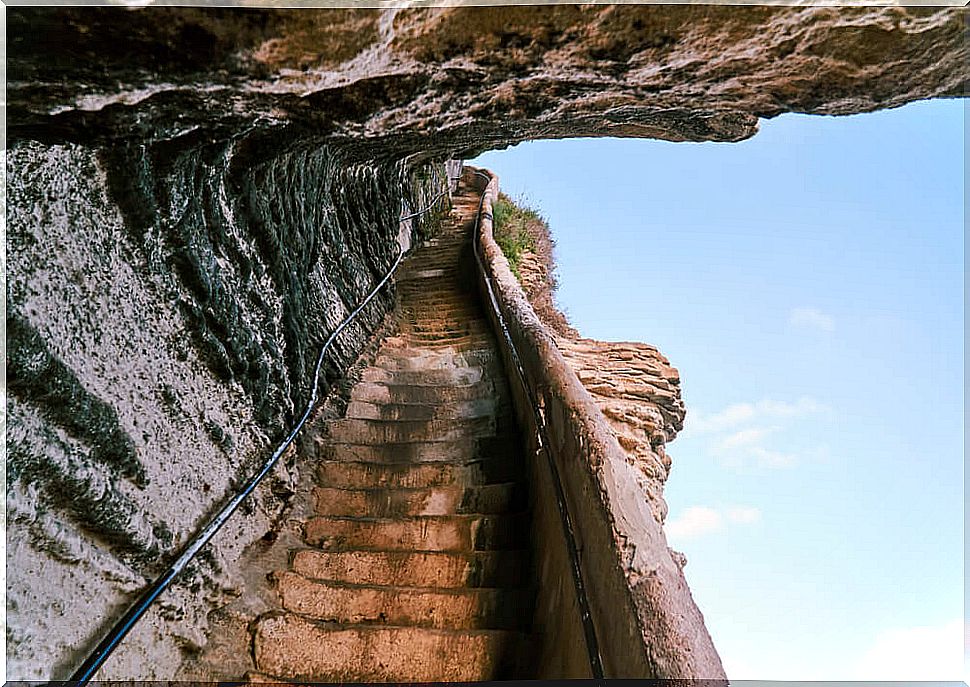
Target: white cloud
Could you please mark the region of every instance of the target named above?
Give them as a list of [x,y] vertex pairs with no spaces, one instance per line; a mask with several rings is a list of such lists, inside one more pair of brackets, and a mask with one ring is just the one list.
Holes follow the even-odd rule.
[[911,681],[962,681],[964,677],[964,665],[965,627],[962,619],[956,619],[941,625],[890,629],[877,636],[869,650],[860,657],[855,668],[854,680]]
[[746,447],[760,444],[766,436],[778,428],[753,427],[737,431],[718,440],[714,446],[714,450],[720,452],[727,451],[741,447]]
[[749,403],[741,403],[729,406],[720,412],[708,417],[700,413],[692,413],[688,412],[686,421],[689,428],[698,432],[710,433],[727,430],[754,419],[755,413],[754,405]]
[[800,398],[793,403],[768,399],[760,401],[757,405],[758,411],[766,416],[779,418],[784,417],[793,417],[830,411],[828,407],[813,398],[805,396]]
[[680,541],[699,537],[724,530],[727,524],[751,524],[759,521],[761,517],[760,509],[748,506],[734,506],[720,510],[706,506],[692,506],[687,508],[677,517],[665,523],[664,528],[669,538]]
[[723,519],[719,512],[711,508],[703,506],[693,506],[685,509],[681,515],[665,524],[665,530],[670,538],[681,539],[688,539],[723,530]]
[[758,466],[768,468],[786,468],[794,466],[798,461],[797,456],[793,454],[774,451],[761,446],[751,447],[751,454]]
[[789,324],[796,327],[810,329],[816,329],[825,332],[830,332],[834,331],[835,325],[834,319],[829,315],[817,308],[811,307],[800,307],[791,310],[789,316]]
[[812,460],[819,451],[810,451],[797,454],[766,445],[769,438],[774,438],[773,444],[780,444],[784,439],[779,437],[794,420],[806,416],[832,412],[829,407],[812,397],[804,396],[792,401],[765,398],[759,401],[733,404],[714,414],[688,413],[686,430],[691,433],[712,435],[708,445],[709,453],[722,465],[732,468],[742,468],[748,466],[770,469],[788,468],[806,460]]
[[813,398],[805,396],[794,402],[764,399],[755,403],[739,403],[728,406],[720,412],[707,416],[702,413],[687,413],[687,423],[692,431],[703,433],[713,433],[727,431],[745,424],[765,419],[778,418],[788,418],[829,411],[828,407]]

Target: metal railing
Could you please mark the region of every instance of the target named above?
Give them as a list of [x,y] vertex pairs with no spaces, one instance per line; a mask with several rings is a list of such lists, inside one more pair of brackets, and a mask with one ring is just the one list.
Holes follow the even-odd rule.
[[[200,550],[207,544],[274,466],[302,429],[319,400],[319,377],[326,354],[340,333],[349,325],[388,282],[395,273],[405,254],[402,249],[387,273],[360,304],[335,328],[322,347],[316,361],[310,399],[298,422],[259,469],[186,546],[181,554],[138,598],[70,677],[68,681],[82,685],[88,683],[125,637],[155,601],[171,584]],[[447,189],[438,194],[421,210],[399,218],[399,222],[407,221],[430,211],[438,200],[449,193]]]
[[[474,174],[486,181],[480,200],[474,226],[473,249],[476,261],[487,291],[489,305],[494,313],[520,382],[526,394],[533,414],[537,432],[538,451],[544,455],[550,471],[559,514],[565,537],[568,556],[577,598],[592,677],[596,680],[603,680],[604,674],[597,636],[582,572],[579,550],[559,471],[552,454],[548,449],[550,445],[545,421],[539,408],[539,404],[534,391],[528,382],[525,371],[497,299],[492,279],[481,256],[480,235],[480,226],[485,198],[492,176],[478,170]],[[486,215],[491,221],[492,215]]]

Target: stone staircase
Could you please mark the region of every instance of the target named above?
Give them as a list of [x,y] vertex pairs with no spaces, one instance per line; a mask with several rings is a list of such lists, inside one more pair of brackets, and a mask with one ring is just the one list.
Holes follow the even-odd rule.
[[534,597],[530,556],[530,526],[521,447],[495,342],[468,277],[460,267],[464,251],[470,250],[468,218],[474,216],[475,195],[458,195],[456,209],[439,236],[414,252],[396,279],[402,315],[398,330],[383,341],[372,365],[361,372],[342,419],[331,420],[319,445],[319,486],[314,490],[316,515],[303,525],[306,548],[294,552],[289,569],[273,575],[282,610],[259,618],[254,628],[253,651],[257,672],[249,675],[252,681],[385,682],[474,681],[530,677],[529,655]]

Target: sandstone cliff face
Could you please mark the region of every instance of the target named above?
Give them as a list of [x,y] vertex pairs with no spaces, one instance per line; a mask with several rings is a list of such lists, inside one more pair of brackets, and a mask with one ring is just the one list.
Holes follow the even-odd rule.
[[560,336],[555,339],[565,358],[607,419],[629,459],[644,475],[645,494],[655,518],[660,523],[664,522],[667,512],[662,489],[671,468],[671,462],[665,451],[665,444],[673,439],[683,427],[685,408],[680,396],[679,373],[655,347],[638,342],[605,342],[582,338],[572,339]]
[[[397,219],[427,202],[446,183],[439,162],[531,138],[605,135],[733,141],[755,134],[757,118],[789,111],[846,114],[961,92],[970,71],[961,11],[911,8],[721,8],[701,6],[556,7],[285,11],[165,8],[8,8],[7,306],[8,424],[8,665],[11,678],[64,678],[120,610],[274,442],[308,397],[308,370],[321,340],[379,277],[411,234]],[[120,651],[101,677],[164,678],[202,642],[206,614],[238,591],[234,560],[284,517],[298,464],[293,457]],[[658,353],[636,347],[605,351],[615,370],[644,369],[648,388],[630,384],[604,398],[643,471],[658,475],[666,469],[661,444],[679,424],[674,377]],[[352,361],[394,300],[387,294],[340,341],[326,372],[331,381]],[[650,397],[646,417],[626,422],[636,412],[626,397]],[[562,347],[578,361],[593,346],[578,340]],[[594,375],[579,363],[592,389],[617,384]]]

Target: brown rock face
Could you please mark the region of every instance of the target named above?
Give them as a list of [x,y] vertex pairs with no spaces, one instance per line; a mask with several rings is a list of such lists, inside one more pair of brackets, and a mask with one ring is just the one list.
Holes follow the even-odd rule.
[[663,486],[672,463],[665,453],[665,444],[673,439],[683,426],[685,407],[680,396],[679,373],[655,347],[638,342],[605,342],[582,338],[556,337],[557,345],[564,356],[609,422],[620,444],[631,460],[646,476],[646,496],[656,519],[662,524],[668,511],[662,495]]
[[[141,9],[13,8],[9,10],[8,137],[111,142],[237,136],[252,130],[279,130],[289,125],[317,135],[354,139],[352,146],[397,157],[414,153],[458,156],[531,138],[610,135],[685,140],[740,140],[755,133],[758,119],[788,112],[845,114],[897,106],[915,99],[960,94],[968,79],[969,57],[961,10],[932,8],[791,8],[695,6],[561,6],[366,10]],[[363,143],[372,138],[382,141],[381,149]]]

